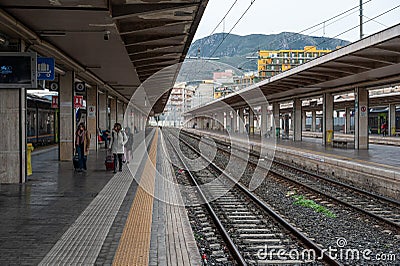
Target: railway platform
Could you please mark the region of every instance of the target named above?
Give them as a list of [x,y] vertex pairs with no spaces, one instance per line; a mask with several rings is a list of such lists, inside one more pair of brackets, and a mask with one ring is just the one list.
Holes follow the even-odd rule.
[[[328,147],[323,146],[320,139],[311,138],[305,138],[300,142],[295,142],[291,140],[278,139],[276,143],[274,155],[276,159],[287,161],[311,170],[337,178],[342,181],[350,183],[371,191],[375,193],[384,195],[396,199],[400,198],[400,162],[398,159],[400,152],[400,147],[391,145],[380,145],[370,144],[369,150],[359,150]],[[207,135],[216,137],[222,140],[227,140],[228,136],[219,131],[201,130],[196,129],[195,132],[202,135]],[[261,141],[259,136],[249,137],[249,144],[253,150],[259,150]],[[247,140],[239,135],[234,135],[229,137],[232,141],[233,145],[244,145]],[[184,129],[193,132],[193,129]]]
[[[372,144],[391,145],[396,146],[400,146],[400,137],[396,136],[386,136],[384,137],[380,135],[370,135],[369,138],[369,143]],[[316,132],[304,131],[306,132],[302,132],[303,138],[317,138],[322,139],[322,132]],[[341,139],[345,139],[350,141],[354,141],[354,135],[352,134],[347,134],[339,133],[335,132],[335,137]]]
[[9,184],[0,186],[0,203],[2,207],[2,219],[0,219],[0,265],[190,265],[201,265],[201,259],[182,200],[180,192],[171,185],[174,177],[172,168],[165,156],[162,134],[156,128],[148,132],[142,152],[135,153],[136,159],[123,167],[123,171],[116,174],[105,171],[104,162],[105,150],[90,154],[88,158],[88,171],[84,173],[74,173],[72,162],[58,162],[58,149],[54,147],[33,154],[32,162],[33,174],[25,184]]

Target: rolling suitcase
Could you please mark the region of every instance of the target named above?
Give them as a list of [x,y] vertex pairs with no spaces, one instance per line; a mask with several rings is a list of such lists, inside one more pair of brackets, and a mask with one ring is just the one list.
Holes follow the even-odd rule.
[[79,158],[78,153],[76,153],[73,158],[73,165],[75,170],[79,169]]
[[109,170],[114,170],[114,161],[113,154],[108,152],[106,154],[105,164],[107,172]]

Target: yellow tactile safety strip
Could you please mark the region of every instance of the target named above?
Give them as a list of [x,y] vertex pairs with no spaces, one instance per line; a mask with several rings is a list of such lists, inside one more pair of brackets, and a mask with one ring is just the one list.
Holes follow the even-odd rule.
[[131,265],[148,265],[149,261],[149,254],[151,234],[152,217],[153,207],[153,200],[155,180],[155,170],[157,150],[158,134],[157,129],[149,152],[149,160],[146,162],[141,179],[124,228],[117,251],[114,258],[113,265],[122,265],[126,266]]

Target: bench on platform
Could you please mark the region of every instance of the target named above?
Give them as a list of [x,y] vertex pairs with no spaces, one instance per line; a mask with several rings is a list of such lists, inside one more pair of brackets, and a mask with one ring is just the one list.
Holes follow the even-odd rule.
[[353,140],[345,139],[332,139],[332,147],[344,148],[348,148],[348,145],[349,143],[354,145],[354,141]]

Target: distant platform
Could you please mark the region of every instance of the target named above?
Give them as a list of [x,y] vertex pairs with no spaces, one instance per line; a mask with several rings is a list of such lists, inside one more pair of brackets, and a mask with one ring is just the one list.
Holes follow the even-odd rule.
[[[321,139],[303,137],[303,141],[295,142],[288,139],[277,139],[275,150],[275,158],[286,160],[302,166],[307,169],[314,170],[343,180],[352,183],[370,191],[390,197],[395,198],[400,198],[400,147],[391,145],[380,145],[370,144],[370,150],[360,150],[326,147],[322,145]],[[229,137],[220,131],[184,129],[190,132],[194,132],[198,134],[213,136],[223,140],[224,138],[228,139]],[[246,138],[237,134],[230,136],[232,143],[241,146],[246,142]],[[249,138],[250,143],[255,149],[259,149],[261,141],[259,135]]]

